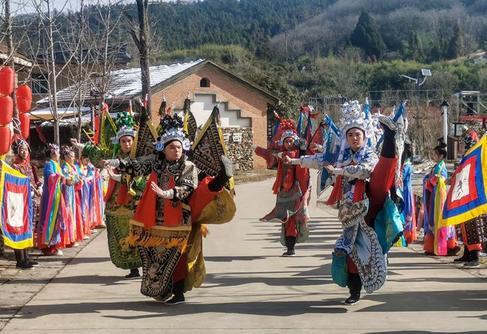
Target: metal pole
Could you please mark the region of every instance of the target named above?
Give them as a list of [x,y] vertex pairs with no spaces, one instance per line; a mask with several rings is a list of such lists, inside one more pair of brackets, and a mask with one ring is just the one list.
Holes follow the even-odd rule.
[[447,101],[445,100],[444,100],[441,105],[442,114],[443,118],[443,135],[444,143],[447,144],[448,136],[448,109],[449,105]]

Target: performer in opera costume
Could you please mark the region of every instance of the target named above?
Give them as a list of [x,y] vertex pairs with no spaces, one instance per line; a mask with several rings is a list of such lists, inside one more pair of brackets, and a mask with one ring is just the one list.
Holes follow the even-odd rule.
[[[483,249],[483,245],[487,240],[487,214],[458,225],[457,230],[462,239],[464,252],[462,256],[454,260],[454,262],[464,262],[464,268],[478,268],[480,265],[479,258],[480,254]],[[463,138],[466,152],[478,142],[478,135],[474,129],[470,127],[465,127],[466,132]]]
[[[135,179],[131,178],[123,180],[119,170],[108,168],[110,178],[105,199],[106,206],[105,213],[107,227],[108,243],[111,259],[114,265],[120,268],[131,270],[125,277],[130,278],[140,277],[139,267],[142,267],[142,261],[138,249],[127,245],[122,246],[121,242],[128,236],[130,226],[129,222],[136,207],[136,202],[145,185],[145,179],[140,177]],[[134,127],[136,122],[131,115],[127,113],[121,113],[117,119],[118,130],[113,142],[116,146],[118,152],[117,157],[122,160],[128,159],[131,152],[136,134]]]
[[[129,222],[132,217],[136,207],[136,203],[145,186],[145,180],[143,177],[133,178],[129,177],[123,178],[118,169],[114,168],[108,168],[109,181],[106,193],[104,197],[104,208],[107,231],[108,246],[111,260],[114,265],[119,268],[130,271],[124,278],[133,278],[140,277],[139,267],[142,267],[142,261],[138,249],[123,243],[124,239],[128,236],[130,226]],[[101,136],[107,140],[106,142],[101,141],[97,147],[91,144],[82,145],[78,143],[76,139],[71,139],[72,143],[82,149],[83,155],[95,161],[104,156],[115,156],[120,159],[129,159],[133,147],[136,134],[135,128],[136,124],[135,120],[131,113],[125,112],[121,112],[114,123],[109,122],[107,113],[101,116],[105,118],[101,123],[118,128],[114,137],[109,138],[108,134]],[[107,132],[108,127],[104,127],[100,132]]]
[[59,147],[54,144],[49,144],[45,154],[49,160],[45,163],[44,172],[44,180],[43,191],[41,199],[40,218],[37,230],[37,247],[42,250],[45,255],[64,255],[61,249],[65,247],[62,236],[70,222],[70,216],[68,213],[62,189],[63,184],[70,185],[72,181],[64,176],[59,162],[60,156]]
[[[206,234],[206,229],[202,224],[213,223],[224,223],[231,220],[236,210],[232,194],[225,186],[231,178],[231,163],[227,160],[216,162],[220,169],[215,177],[209,176],[198,178],[199,170],[184,152],[190,150],[190,143],[182,129],[183,125],[182,119],[177,115],[165,114],[162,120],[155,146],[156,153],[136,160],[111,159],[105,164],[117,168],[123,175],[138,176],[149,175],[148,182],[132,220],[132,230],[126,240],[129,245],[138,246],[143,262],[143,277],[141,287],[141,293],[172,305],[185,302],[184,292],[201,285],[205,275],[204,262],[202,251],[202,236]],[[191,153],[194,160],[196,151]]]
[[[384,209],[384,204],[390,202],[389,191],[395,180],[399,149],[400,143],[396,141],[396,132],[405,131],[401,122],[394,123],[390,118],[382,116],[381,121],[383,128],[383,142],[379,158],[375,150],[375,138],[371,138],[375,132],[376,127],[371,116],[362,111],[361,105],[356,100],[342,105],[342,142],[337,162],[334,166],[322,161],[323,155],[304,156],[299,159],[286,159],[286,162],[312,168],[326,168],[327,172],[336,177],[334,187],[327,204],[338,205],[338,217],[342,224],[343,232],[336,242],[333,255],[332,270],[333,280],[341,286],[348,286],[351,296],[345,300],[344,304],[353,305],[360,300],[362,286],[368,294],[379,289],[386,281],[386,263],[385,254],[402,233],[402,224],[399,220],[393,228],[389,226],[381,227],[384,222],[375,220],[378,213]],[[379,233],[387,240],[382,240],[378,232],[379,228],[391,231],[386,233]],[[392,208],[396,207],[392,202]]]
[[424,218],[423,226],[424,230],[424,249],[426,254],[440,256],[455,255],[459,250],[457,244],[455,230],[453,226],[441,227],[441,218],[446,198],[446,181],[448,177],[448,172],[444,160],[446,157],[446,144],[441,142],[433,150],[433,159],[436,163],[431,170],[423,179],[423,196]]
[[410,159],[412,156],[412,145],[409,139],[406,139],[404,146],[404,150],[401,159],[401,173],[398,184],[394,188],[391,194],[397,206],[404,225],[404,237],[405,243],[400,243],[405,245],[410,244],[416,241],[417,237],[416,211],[415,206],[415,198],[412,187],[413,166]]
[[281,255],[286,256],[291,256],[295,255],[295,244],[298,242],[304,242],[308,239],[309,232],[307,224],[309,217],[307,206],[309,201],[310,191],[310,178],[308,169],[297,165],[284,164],[283,159],[287,158],[296,159],[300,157],[300,139],[296,131],[294,121],[286,119],[281,121],[277,133],[278,144],[274,146],[280,148],[276,151],[259,147],[255,147],[255,153],[269,161],[273,158],[278,160],[277,175],[273,187],[273,193],[277,196],[275,208],[260,220],[264,222],[276,222],[281,223],[281,243],[288,249]]
[[78,241],[83,240],[83,231],[78,231],[79,225],[77,221],[78,213],[81,209],[80,203],[76,202],[75,188],[82,182],[75,164],[75,154],[70,146],[62,146],[60,153],[62,161],[61,164],[61,168],[64,176],[73,181],[69,184],[65,183],[62,187],[62,191],[66,204],[66,211],[69,218],[70,224],[66,226],[66,228],[63,234],[64,243],[68,246],[79,246]]
[[[29,145],[25,140],[18,138],[12,144],[12,150],[14,157],[11,163],[12,167],[24,175],[28,176],[30,179],[30,188],[32,199],[32,205],[33,229],[35,229],[38,221],[39,205],[41,194],[41,187],[42,183],[39,181],[36,169],[32,164],[30,160],[30,149]],[[22,269],[28,269],[38,265],[38,261],[34,261],[29,258],[27,249],[15,249],[14,251],[16,259],[16,267]]]

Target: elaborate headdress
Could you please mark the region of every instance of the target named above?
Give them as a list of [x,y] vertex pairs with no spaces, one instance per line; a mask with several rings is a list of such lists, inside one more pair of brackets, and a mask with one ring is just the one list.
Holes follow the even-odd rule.
[[73,152],[73,148],[71,146],[63,145],[62,147],[61,145],[60,154],[62,159],[65,159],[66,157],[67,156]]
[[116,124],[118,128],[118,129],[117,133],[115,137],[112,137],[112,143],[114,144],[118,144],[120,139],[121,138],[125,136],[130,136],[134,138],[135,138],[136,134],[136,132],[134,128],[135,122],[133,116],[126,112],[123,112],[119,113],[116,120]]
[[183,121],[181,117],[174,113],[173,115],[167,113],[162,119],[160,123],[159,136],[155,143],[155,148],[158,152],[164,150],[165,146],[169,143],[175,140],[179,141],[182,144],[183,150],[188,151],[191,147],[191,143],[186,136],[183,130]]
[[21,146],[25,146],[29,151],[30,149],[30,147],[28,143],[24,140],[20,138],[17,138],[17,139],[13,141],[11,148],[12,148],[12,152],[16,155],[20,154],[19,153],[19,150]]
[[357,128],[363,131],[364,135],[364,145],[366,149],[360,151],[358,156],[354,159],[362,160],[367,158],[373,150],[372,148],[373,144],[370,138],[375,135],[375,131],[374,127],[376,127],[375,122],[368,109],[368,104],[365,105],[363,110],[361,104],[355,100],[353,101],[345,102],[341,108],[341,143],[337,161],[337,166],[342,166],[343,164],[347,164],[352,155],[347,141],[347,132],[353,128]]
[[350,129],[355,128],[361,129],[366,135],[368,131],[370,123],[369,118],[363,110],[359,102],[355,100],[354,101],[346,102],[341,107],[342,132],[345,136]]
[[47,157],[50,158],[53,153],[59,153],[59,146],[55,144],[51,143],[49,144],[48,144],[46,149],[45,152]]
[[296,126],[294,121],[290,119],[281,119],[280,122],[278,132],[279,130],[279,145],[283,144],[285,139],[288,138],[292,138],[296,141],[299,140],[299,137],[296,130]]

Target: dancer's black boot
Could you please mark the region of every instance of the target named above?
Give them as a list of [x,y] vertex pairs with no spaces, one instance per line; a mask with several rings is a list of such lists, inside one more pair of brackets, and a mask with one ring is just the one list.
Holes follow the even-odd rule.
[[464,250],[463,255],[459,258],[454,259],[453,262],[468,262],[470,259],[470,255],[468,249],[466,245],[463,245]]
[[295,255],[295,249],[294,249],[296,241],[296,237],[290,236],[288,236],[285,238],[287,251],[282,254],[282,256],[288,257],[286,256],[291,256]]
[[209,182],[208,186],[209,190],[213,192],[217,192],[221,190],[222,190],[225,185],[233,175],[233,164],[231,160],[227,157],[223,155],[224,156],[221,156],[222,163],[222,167],[217,175],[214,179]]
[[130,273],[125,276],[126,279],[127,277],[127,279],[140,277],[139,269],[137,268],[133,268],[135,269],[130,269]]
[[479,250],[475,250],[473,251],[469,251],[469,260],[464,264],[464,268],[476,268],[480,267],[479,256],[480,256],[480,252]]
[[362,283],[358,274],[349,272],[348,275],[348,283],[347,285],[349,289],[350,295],[350,297],[345,300],[343,304],[349,305],[353,305],[359,302],[361,295]]
[[26,250],[14,250],[15,255],[16,259],[16,267],[22,269],[31,269],[33,268],[33,264],[29,263],[27,259],[26,252]]
[[171,305],[175,305],[180,304],[185,302],[184,291],[184,286],[185,284],[184,279],[177,282],[173,283],[173,296],[170,300],[166,301],[166,304]]
[[395,143],[396,127],[393,121],[388,117],[381,117],[379,120],[383,130],[383,141],[381,151],[381,156],[387,158],[395,158]]

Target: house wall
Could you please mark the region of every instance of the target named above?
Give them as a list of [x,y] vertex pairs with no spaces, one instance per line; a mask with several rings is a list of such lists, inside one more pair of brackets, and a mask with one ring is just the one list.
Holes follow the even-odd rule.
[[[240,116],[246,118],[249,123],[253,133],[253,141],[255,145],[267,147],[267,105],[273,102],[255,90],[245,85],[233,77],[210,65],[206,65],[195,72],[167,87],[152,94],[152,116],[157,119],[158,110],[164,96],[165,96],[169,106],[173,105],[177,109],[182,109],[184,100],[189,95],[193,101],[195,95],[199,94],[204,95],[214,94],[216,101],[229,104],[224,107],[229,110],[240,110]],[[266,168],[265,161],[253,154],[254,168]],[[210,81],[210,87],[200,87],[200,80],[207,77]]]

